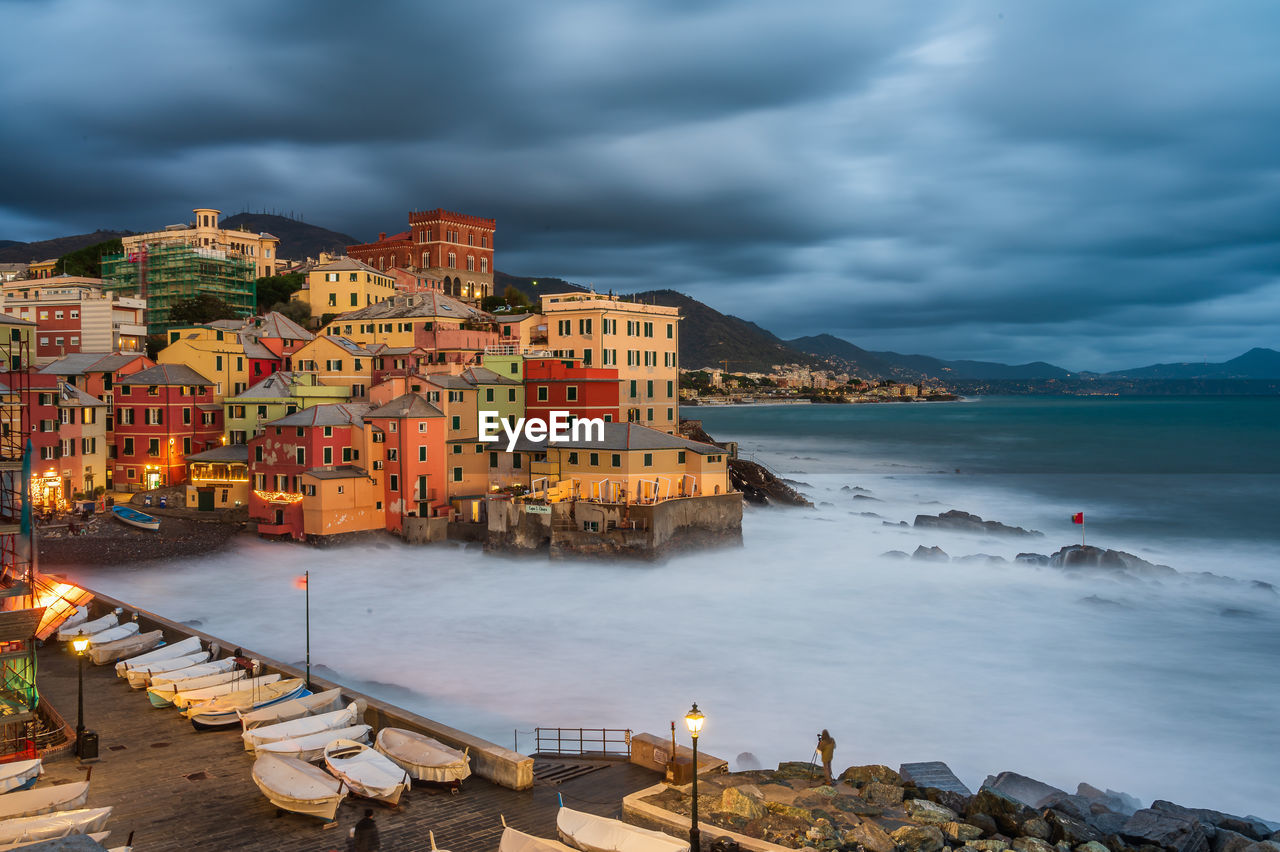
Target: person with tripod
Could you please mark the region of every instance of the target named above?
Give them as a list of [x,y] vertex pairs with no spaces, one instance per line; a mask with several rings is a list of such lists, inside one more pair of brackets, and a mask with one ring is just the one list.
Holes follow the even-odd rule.
[[832,767],[832,763],[836,742],[825,728],[819,736],[816,751],[822,760],[826,783],[829,785],[833,783]]

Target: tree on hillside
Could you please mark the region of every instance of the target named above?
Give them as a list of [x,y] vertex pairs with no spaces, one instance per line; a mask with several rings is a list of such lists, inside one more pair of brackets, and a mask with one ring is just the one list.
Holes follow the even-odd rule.
[[281,302],[288,302],[292,294],[302,289],[306,277],[301,273],[290,273],[282,275],[259,277],[256,282],[257,302],[256,308],[259,313],[264,313],[272,306]]
[[306,328],[310,321],[311,316],[309,303],[304,300],[290,300],[288,301],[278,302],[270,306],[269,310],[279,313],[298,324]]
[[222,319],[236,319],[241,318],[235,308],[216,296],[201,294],[188,299],[175,302],[170,308],[169,321],[176,325],[200,325]]
[[54,268],[54,275],[67,274],[65,275],[101,278],[101,257],[105,254],[115,254],[123,252],[122,239],[116,238],[82,248],[66,254],[59,258]]

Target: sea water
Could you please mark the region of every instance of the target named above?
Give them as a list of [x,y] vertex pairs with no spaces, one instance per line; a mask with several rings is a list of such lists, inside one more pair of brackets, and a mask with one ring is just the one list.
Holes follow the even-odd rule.
[[[712,434],[801,484],[814,509],[747,508],[743,547],[686,555],[655,564],[498,557],[456,547],[361,546],[326,550],[250,539],[206,557],[125,568],[85,567],[67,573],[96,588],[279,659],[303,660],[303,598],[294,578],[311,569],[312,664],[334,678],[454,726],[528,752],[534,726],[631,728],[665,735],[695,700],[708,717],[700,746],[735,765],[811,759],[818,731],[828,727],[837,740],[836,765],[944,760],[975,790],[987,773],[1015,770],[1072,791],[1079,781],[1197,806],[1280,819],[1280,597],[1263,583],[1279,584],[1277,399],[987,399],[957,403],[684,409]],[[1127,551],[1182,573],[1160,582],[1056,571],[1012,562],[1019,551],[1049,553],[1081,539],[1073,513],[1084,512],[1088,543]],[[1045,533],[1042,539],[912,529],[897,523],[954,508]],[[883,555],[939,545],[953,558],[985,553],[1008,562],[919,562]]]

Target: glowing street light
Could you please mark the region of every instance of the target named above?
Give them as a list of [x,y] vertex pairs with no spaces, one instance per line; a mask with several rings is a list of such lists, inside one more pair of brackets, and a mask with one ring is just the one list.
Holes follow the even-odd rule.
[[77,757],[83,758],[83,741],[85,732],[84,719],[83,684],[84,658],[90,644],[90,638],[81,632],[77,634],[71,643],[74,651],[78,657],[78,721],[76,730],[75,753]]
[[693,768],[691,796],[691,825],[689,833],[690,847],[691,852],[700,852],[700,834],[698,826],[698,795],[697,791],[698,771],[697,749],[699,736],[706,716],[698,709],[696,702],[685,716],[685,721],[692,738]]

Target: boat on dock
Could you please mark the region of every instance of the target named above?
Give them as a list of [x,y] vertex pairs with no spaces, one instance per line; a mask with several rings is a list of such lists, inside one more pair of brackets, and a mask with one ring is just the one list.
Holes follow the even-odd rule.
[[156,661],[141,668],[129,670],[126,677],[131,688],[139,689],[149,686],[153,675],[180,671],[206,662],[209,657],[209,651],[202,651],[190,655]]
[[567,808],[562,804],[557,813],[556,823],[559,836],[566,843],[584,852],[688,852],[690,845],[688,839],[682,840],[661,832],[640,828],[621,821]]
[[290,678],[255,688],[243,689],[228,693],[188,709],[187,716],[196,730],[223,727],[240,723],[238,711],[255,709],[309,693],[302,678]]
[[17,761],[0,765],[0,794],[21,790],[25,790],[32,786],[43,772],[43,764],[40,758]]
[[409,773],[416,780],[452,785],[456,788],[470,774],[468,750],[460,751],[453,749],[434,739],[410,730],[398,728],[383,728],[378,733],[375,744],[376,749]]
[[280,674],[270,674],[256,677],[228,681],[198,688],[186,689],[180,688],[172,698],[171,703],[178,708],[185,710],[218,697],[242,690],[253,689],[277,682],[282,679]]
[[115,518],[125,524],[141,529],[151,531],[158,531],[160,524],[160,519],[131,507],[118,505],[111,508]]
[[155,647],[163,640],[163,631],[157,630],[139,634],[137,622],[130,622],[129,626],[133,627],[133,634],[109,642],[101,643],[91,642],[87,653],[91,661],[96,665],[106,665],[126,656],[131,656]]
[[119,624],[119,610],[100,617],[91,621],[83,621],[71,626],[63,625],[56,634],[57,641],[68,642],[81,635],[88,636],[92,639],[94,635],[115,627]]
[[0,820],[40,815],[60,811],[84,808],[87,801],[89,786],[89,781],[71,783],[7,793],[0,795]]
[[243,669],[236,667],[234,660],[228,659],[197,665],[189,668],[154,676],[147,690],[149,699],[152,705],[158,707],[172,706],[174,697],[180,691],[193,691],[204,688],[229,683],[246,678],[248,673]]
[[263,752],[255,761],[252,773],[253,780],[265,796],[279,809],[318,817],[330,822],[335,819],[337,810],[346,793],[345,784],[318,767],[294,758]]
[[381,753],[365,744],[346,739],[337,739],[326,745],[323,754],[325,763],[331,773],[344,782],[352,793],[358,796],[385,802],[393,806],[397,805],[401,796],[413,783],[408,773]]
[[106,644],[138,634],[141,626],[136,622],[130,621],[123,624],[116,624],[89,636],[91,648],[101,644]]
[[0,848],[11,848],[39,841],[58,839],[78,834],[87,834],[102,831],[112,811],[111,807],[87,808],[56,812],[36,816],[7,819],[0,823]]
[[334,688],[323,692],[277,703],[254,711],[240,713],[240,719],[244,732],[258,728],[331,712],[343,709],[342,689]]
[[347,707],[327,713],[303,717],[266,726],[257,727],[243,732],[242,737],[245,750],[252,752],[263,744],[283,740],[345,728],[355,724],[363,717],[364,703],[352,701]]
[[500,816],[504,829],[500,841],[498,852],[576,852],[573,848],[557,840],[535,836],[512,828],[505,822],[505,816]]
[[337,740],[346,740],[362,743],[367,743],[372,729],[370,725],[360,724],[338,729],[262,744],[257,749],[257,753],[269,753],[294,757],[307,762],[321,759],[328,745]]
[[175,643],[164,644],[156,649],[134,657],[120,661],[116,665],[116,674],[120,677],[125,677],[130,670],[143,667],[148,664],[196,653],[202,651],[202,641],[197,637],[193,636]]

